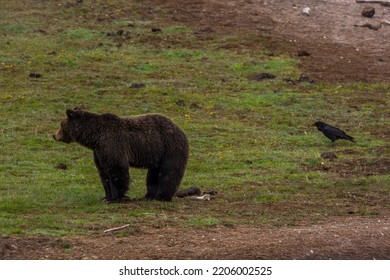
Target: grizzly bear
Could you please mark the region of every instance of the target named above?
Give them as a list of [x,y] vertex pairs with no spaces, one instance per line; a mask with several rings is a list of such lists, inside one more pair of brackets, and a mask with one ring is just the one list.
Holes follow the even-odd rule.
[[186,168],[189,151],[188,139],[183,131],[167,117],[159,114],[148,114],[126,118],[122,118],[110,113],[97,114],[77,108],[73,110],[66,110],[67,118],[62,121],[60,127],[53,136],[55,140],[67,143],[76,142],[92,150],[95,163],[105,190],[105,202],[122,202],[129,187],[129,167],[148,169],[146,181],[147,191],[145,198],[166,201],[170,201],[178,189]]

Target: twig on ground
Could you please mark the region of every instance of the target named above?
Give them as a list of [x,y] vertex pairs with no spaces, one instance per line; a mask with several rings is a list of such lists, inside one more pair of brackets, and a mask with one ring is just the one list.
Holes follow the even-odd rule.
[[372,0],[356,0],[356,3],[360,3],[373,4],[381,4],[379,5],[390,7],[390,1],[386,1]]
[[104,233],[108,233],[113,231],[117,231],[128,227],[131,225],[129,224],[128,224],[118,227],[113,228],[105,230],[104,229]]
[[386,21],[388,20],[382,22],[381,21],[379,25],[375,25],[368,23],[361,25],[353,25],[356,27],[366,27],[372,30],[376,30],[375,31],[379,30],[382,26],[383,25],[390,25],[390,21]]

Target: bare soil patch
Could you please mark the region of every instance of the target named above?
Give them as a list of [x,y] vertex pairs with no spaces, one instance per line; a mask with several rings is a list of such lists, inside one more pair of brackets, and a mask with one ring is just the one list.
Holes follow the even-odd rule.
[[[390,82],[390,58],[386,55],[390,50],[390,25],[382,25],[380,29],[376,30],[364,27],[356,27],[368,24],[377,26],[382,22],[390,19],[390,8],[375,4],[369,5],[375,7],[375,15],[371,18],[364,17],[361,12],[367,5],[357,3],[353,0],[319,0],[315,1],[265,0],[233,0],[227,1],[215,0],[211,1],[201,0],[190,1],[178,0],[166,0],[162,1],[152,1],[157,5],[162,3],[172,11],[171,19],[176,22],[187,24],[200,30],[209,30],[217,32],[243,32],[255,34],[266,39],[271,47],[289,52],[300,61],[301,67],[306,74],[316,80],[336,82]],[[305,7],[310,7],[310,16],[305,16],[302,12]]]
[[332,218],[321,224],[289,227],[268,227],[242,226],[232,227],[219,226],[208,228],[179,229],[175,228],[154,228],[146,227],[141,229],[135,234],[124,237],[118,237],[114,234],[92,237],[75,237],[57,238],[43,237],[21,238],[0,238],[0,253],[1,259],[289,259],[390,259],[390,221],[387,215],[380,217],[366,217]]

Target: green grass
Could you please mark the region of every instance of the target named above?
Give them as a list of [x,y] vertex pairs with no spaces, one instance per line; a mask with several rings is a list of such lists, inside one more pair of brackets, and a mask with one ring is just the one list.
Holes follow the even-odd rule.
[[[160,21],[146,20],[140,16],[140,4],[135,1],[112,1],[110,5],[119,13],[115,19],[105,20],[103,7],[97,4],[92,12],[76,6],[58,8],[54,3],[36,7],[34,13],[29,13],[32,4],[27,1],[24,6],[18,1],[7,4],[0,14],[0,144],[0,235],[65,235],[98,234],[104,229],[128,223],[133,226],[125,233],[134,234],[138,226],[205,227],[243,223],[261,225],[290,225],[305,220],[317,220],[318,216],[349,215],[349,207],[358,208],[356,215],[379,215],[390,207],[388,194],[390,180],[387,157],[389,153],[388,131],[390,86],[386,84],[287,84],[283,78],[297,79],[301,74],[296,62],[285,54],[268,51],[257,37],[250,34],[214,35],[203,40],[188,27],[164,24],[164,11],[159,9]],[[170,203],[135,201],[128,204],[102,205],[103,189],[94,166],[91,151],[75,144],[69,145],[54,142],[52,137],[67,109],[81,105],[94,112],[112,112],[122,116],[155,112],[166,114],[187,132],[190,143],[190,159],[182,188],[196,186],[203,190],[214,189],[219,193],[209,202],[176,198]],[[333,145],[309,124],[319,119],[340,126],[358,139],[355,144],[341,141]],[[130,169],[132,181],[129,194],[132,199],[144,196],[146,170]],[[276,75],[274,80],[252,81],[253,74],[267,72]],[[332,150],[339,157],[333,161],[322,159],[320,154]],[[106,35],[124,29],[129,36]],[[131,88],[131,84],[143,82],[146,86],[140,89]],[[68,170],[55,169],[58,163],[66,163]],[[154,26],[161,26],[162,32],[154,33],[149,30]],[[30,73],[42,74],[40,79],[29,78]],[[131,19],[127,18],[125,11],[131,11]],[[183,106],[176,105],[179,100],[185,101]]]

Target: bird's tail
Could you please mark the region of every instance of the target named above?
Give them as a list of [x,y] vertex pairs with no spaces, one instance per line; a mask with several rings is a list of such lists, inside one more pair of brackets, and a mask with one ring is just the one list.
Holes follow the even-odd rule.
[[345,139],[351,141],[351,142],[355,142],[355,140],[352,136],[346,135],[344,136],[346,136]]

